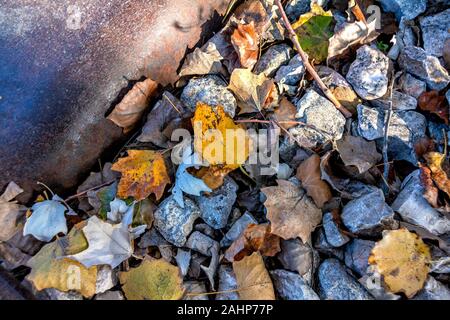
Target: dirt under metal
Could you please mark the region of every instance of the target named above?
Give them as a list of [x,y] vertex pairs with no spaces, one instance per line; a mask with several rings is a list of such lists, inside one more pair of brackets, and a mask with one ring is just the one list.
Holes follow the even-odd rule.
[[[23,200],[28,200],[37,187],[36,181],[45,182],[57,191],[70,189],[76,185],[96,163],[103,153],[119,141],[127,139],[113,123],[105,119],[105,115],[117,101],[129,81],[149,77],[165,86],[178,80],[177,71],[186,52],[209,37],[219,26],[229,0],[77,0],[49,1],[3,0],[0,9],[0,152],[0,191],[12,180],[25,189]],[[0,271],[0,299],[26,298],[11,278]]]

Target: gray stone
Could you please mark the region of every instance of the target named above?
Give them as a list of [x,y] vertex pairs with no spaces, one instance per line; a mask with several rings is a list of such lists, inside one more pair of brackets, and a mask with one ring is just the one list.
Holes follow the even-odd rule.
[[402,219],[410,223],[421,227],[436,235],[440,235],[445,233],[450,232],[450,220],[444,215],[433,208],[423,196],[424,190],[420,178],[420,170],[416,170],[405,179],[402,184],[402,190],[392,205],[392,208],[401,215]]
[[442,149],[445,145],[445,139],[447,135],[447,134],[450,130],[449,126],[444,123],[440,122],[436,122],[429,120],[428,123],[428,130],[429,136],[435,143],[438,147],[439,148],[438,150],[443,152],[443,149]]
[[215,229],[220,229],[226,227],[233,206],[237,197],[238,186],[231,177],[226,177],[224,180],[224,184],[219,189],[215,190],[210,194],[196,197],[197,204],[200,209],[200,216],[208,225]]
[[387,12],[391,12],[395,14],[397,19],[400,21],[402,17],[408,20],[414,19],[425,11],[427,7],[427,0],[379,0],[382,6],[383,10]]
[[280,298],[284,300],[320,300],[320,299],[313,289],[306,284],[304,280],[299,274],[291,272],[284,270],[275,270],[270,272],[273,281],[274,287]]
[[421,96],[420,95],[426,92],[426,83],[423,81],[416,78],[410,74],[406,73],[400,78],[399,83],[400,81],[400,86],[403,92],[417,99]]
[[[414,147],[415,143],[421,138],[425,136],[427,123],[425,117],[420,113],[412,111],[393,112],[390,123],[389,132],[388,154],[391,159],[398,160],[405,160],[410,162],[415,165],[417,164],[417,156]],[[370,141],[377,140],[378,145],[381,146],[384,140],[385,122],[385,112],[384,108],[370,108],[363,105],[358,105],[357,109],[358,115],[358,125],[357,130],[359,135]]]
[[320,266],[318,272],[318,284],[320,297],[324,300],[370,300],[374,299],[370,295],[358,281],[348,273],[345,267],[336,259],[326,259]]
[[402,52],[399,59],[399,65],[406,71],[423,80],[427,83],[428,87],[434,90],[443,90],[450,82],[450,77],[446,69],[441,64],[438,58],[433,56],[428,55],[421,47],[407,46]]
[[320,228],[316,233],[316,235],[314,241],[314,248],[320,252],[330,257],[334,257],[340,260],[344,260],[344,252],[342,248],[336,248],[329,244],[326,238],[325,232],[324,232],[323,228]]
[[[418,102],[416,98],[407,94],[402,93],[398,91],[393,91],[392,96],[392,102],[393,110],[397,111],[401,111],[414,110],[417,108]],[[386,96],[381,99],[372,101],[371,103],[374,107],[385,108],[389,108],[389,97]]]
[[431,272],[434,273],[446,274],[450,273],[450,257],[446,256],[447,257],[441,257],[437,259],[434,259],[434,256],[431,265]]
[[278,84],[283,85],[294,86],[298,84],[301,80],[305,74],[306,69],[299,55],[296,55],[289,63],[287,66],[283,66],[279,68],[278,72],[276,73],[275,80]]
[[187,275],[188,273],[191,260],[191,251],[178,248],[177,253],[175,257],[177,264],[180,269],[183,276],[183,277]]
[[278,256],[279,260],[285,269],[298,273],[307,283],[312,284],[313,276],[315,272],[315,266],[318,266],[319,257],[317,253],[309,244],[304,244],[301,240],[297,239],[293,239],[289,240],[281,240],[281,251]]
[[79,293],[74,291],[64,292],[58,290],[53,288],[49,288],[44,290],[45,294],[47,294],[50,300],[66,301],[70,301],[74,300],[75,301],[79,300],[83,300],[83,296]]
[[233,242],[239,238],[242,233],[247,227],[248,225],[253,224],[258,224],[258,223],[250,213],[246,212],[237,220],[223,238],[220,243],[221,247],[225,247],[230,246]]
[[209,300],[208,296],[204,294],[207,293],[206,287],[204,283],[203,282],[195,281],[185,281],[183,284],[186,289],[186,292],[193,295],[188,295],[183,298],[183,300],[194,301],[205,301]]
[[358,239],[353,239],[346,247],[344,252],[345,258],[345,265],[357,274],[357,275],[362,276],[366,273],[366,271],[369,265],[368,263],[368,259],[374,246],[375,246],[375,242],[366,240]]
[[401,296],[391,293],[387,288],[380,273],[379,274],[375,267],[371,265],[367,269],[366,273],[363,277],[358,280],[361,285],[377,300],[400,300]]
[[334,247],[339,248],[337,247],[341,247],[350,241],[350,238],[341,232],[336,222],[335,222],[331,213],[328,212],[324,214],[323,219],[323,226],[326,238],[328,243]]
[[110,266],[106,265],[102,266],[99,266],[98,269],[97,273],[96,290],[96,294],[100,294],[105,292],[116,286],[118,282],[118,278],[117,271],[113,270]]
[[364,236],[379,236],[384,229],[394,229],[398,228],[398,222],[394,220],[394,211],[386,204],[383,192],[379,189],[378,191],[365,195],[349,202],[344,208],[342,214],[342,220],[344,224],[348,229],[348,230],[357,235]]
[[195,231],[198,231],[212,238],[215,238],[215,229],[212,228],[212,227],[205,223],[198,223],[200,224],[196,224],[194,228]]
[[281,44],[279,45],[275,45],[269,48],[261,57],[255,66],[254,73],[259,74],[263,73],[266,76],[272,78],[280,67],[289,63],[294,51],[291,47],[285,44]]
[[218,272],[219,274],[219,285],[218,290],[220,293],[216,295],[216,300],[240,300],[239,294],[234,291],[238,289],[237,281],[235,275],[231,266],[225,265],[221,265]]
[[214,75],[210,75],[202,78],[194,78],[190,80],[188,84],[184,89],[181,96],[181,101],[193,112],[195,111],[198,101],[207,104],[212,107],[222,106],[227,114],[234,118],[237,105],[237,102],[234,96],[227,88],[227,83],[219,77]]
[[125,298],[123,294],[119,291],[110,291],[103,293],[96,296],[95,299],[96,300],[116,301],[125,300]]
[[154,225],[165,239],[176,246],[181,247],[186,243],[187,239],[193,228],[193,224],[200,215],[200,211],[196,204],[191,200],[187,198],[184,198],[185,207],[181,208],[175,200],[173,196],[169,196],[166,200],[163,201],[155,212],[154,216],[155,220]]
[[450,300],[450,291],[448,287],[442,283],[434,279],[433,277],[429,276],[426,282],[424,287],[414,298],[414,300]]
[[357,50],[356,60],[352,63],[346,77],[347,81],[351,84],[358,95],[365,100],[374,100],[383,97],[387,92],[389,82],[388,77],[389,59],[379,50],[366,45]]
[[219,246],[218,242],[207,236],[197,231],[194,231],[190,236],[187,242],[186,243],[186,247],[202,254],[210,257],[217,253],[219,250]]
[[289,130],[292,135],[297,141],[301,145],[307,148],[311,148],[316,147],[330,141],[338,140],[342,138],[346,121],[344,117],[329,100],[323,97],[313,90],[309,90],[297,104],[297,111],[296,118],[300,121],[307,124],[309,126],[301,125],[294,127]]
[[311,7],[311,0],[291,0],[289,1],[288,1],[285,8],[286,14],[287,14],[290,21],[293,22],[297,21],[301,15],[306,13],[310,11]]
[[432,55],[438,57],[442,57],[443,55],[445,42],[450,38],[450,33],[449,29],[450,23],[450,8],[440,13],[430,16],[424,17],[420,19],[420,23],[424,45],[424,49],[428,55]]

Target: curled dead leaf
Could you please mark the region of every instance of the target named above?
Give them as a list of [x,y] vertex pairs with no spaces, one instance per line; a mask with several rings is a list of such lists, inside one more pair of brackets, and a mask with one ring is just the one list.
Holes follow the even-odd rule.
[[449,123],[449,107],[445,96],[441,96],[438,91],[431,91],[429,92],[425,92],[419,97],[418,102],[419,108],[424,111],[428,111],[436,115],[440,118],[447,124]]
[[240,63],[244,68],[252,68],[256,63],[258,59],[259,53],[259,37],[256,31],[255,27],[255,23],[253,21],[248,24],[243,24],[239,23],[233,33],[231,37],[231,41],[239,57]]
[[341,158],[346,166],[355,166],[361,174],[367,171],[378,163],[382,158],[381,154],[377,150],[375,141],[368,141],[361,137],[356,137],[348,135],[342,139],[337,142],[337,148],[340,154]]
[[431,176],[433,180],[436,184],[438,188],[444,192],[450,197],[450,182],[449,178],[447,174],[443,169],[443,165],[446,158],[446,156],[442,154],[435,152],[430,152],[423,156],[427,162],[429,168],[431,172]]

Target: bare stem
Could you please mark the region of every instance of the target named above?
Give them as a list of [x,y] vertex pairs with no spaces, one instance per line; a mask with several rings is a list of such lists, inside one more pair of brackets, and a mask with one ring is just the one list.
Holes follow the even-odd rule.
[[310,63],[306,54],[301,47],[296,34],[285,12],[282,4],[280,0],[275,0],[275,4],[276,4],[280,11],[286,28],[289,34],[289,37],[293,43],[301,58],[306,68],[326,96],[345,117],[348,118],[352,117],[352,113],[344,107],[334,95],[327,87],[317,73],[315,69]]

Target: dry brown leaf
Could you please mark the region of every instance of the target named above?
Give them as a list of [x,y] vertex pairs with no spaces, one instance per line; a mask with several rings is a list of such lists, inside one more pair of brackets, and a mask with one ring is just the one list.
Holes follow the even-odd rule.
[[[288,99],[284,97],[280,102],[280,104],[278,108],[274,111],[273,117],[276,122],[280,124],[281,127],[287,130],[298,125],[295,123],[296,119],[297,109]],[[287,123],[281,123],[283,122],[289,122]]]
[[128,150],[128,157],[119,159],[112,167],[112,170],[123,173],[118,187],[118,197],[123,198],[133,197],[138,201],[143,200],[150,196],[153,192],[158,200],[162,198],[166,185],[170,183],[170,178],[168,175],[163,156],[157,152],[146,150]]
[[348,135],[342,139],[337,142],[337,148],[340,154],[341,158],[346,166],[356,166],[360,174],[364,173],[377,164],[382,158],[381,154],[377,151],[376,147],[376,143],[373,141],[368,141],[361,137],[356,137]]
[[236,276],[239,295],[241,300],[275,300],[275,295],[272,281],[263,261],[262,257],[257,251],[250,256],[246,257],[240,261],[233,262],[233,270]]
[[369,258],[369,263],[376,266],[377,270],[384,278],[386,284],[391,292],[395,293],[404,292],[408,298],[413,297],[418,291],[422,289],[428,276],[431,259],[430,250],[424,243],[421,238],[405,229],[398,229],[400,230],[387,231],[382,240],[375,245]]
[[429,204],[435,208],[439,208],[438,201],[438,189],[435,185],[432,179],[432,174],[430,169],[424,166],[421,166],[420,171],[420,178],[421,184],[424,190],[423,197],[427,200]]
[[308,195],[313,199],[318,208],[322,208],[328,201],[332,199],[332,195],[331,190],[328,184],[324,181],[321,178],[320,164],[321,160],[318,155],[314,154],[300,165],[297,170],[297,178],[301,181],[302,185],[306,190]]
[[21,225],[19,223],[21,218],[25,217],[26,208],[15,201],[13,201],[14,198],[23,192],[23,191],[18,185],[11,181],[8,185],[4,193],[0,197],[0,241],[8,241],[21,229]]
[[450,197],[450,183],[449,178],[447,174],[442,167],[446,158],[445,155],[435,152],[430,152],[423,156],[427,162],[428,166],[431,171],[431,176],[438,188],[444,192]]
[[428,111],[435,114],[443,120],[447,125],[449,121],[449,107],[446,100],[445,96],[441,96],[438,91],[431,91],[429,92],[425,92],[419,97],[418,102],[419,108],[424,111]]
[[271,228],[269,224],[264,224],[260,225],[250,224],[242,234],[228,249],[225,254],[225,258],[230,262],[242,260],[245,256],[248,256],[255,252],[259,251],[263,256],[274,256],[281,251],[280,244],[280,239],[278,236],[271,234]]
[[278,180],[278,187],[267,187],[260,190],[266,195],[267,199],[264,204],[267,209],[267,217],[271,223],[272,233],[286,240],[300,237],[305,244],[310,238],[311,234],[322,220],[322,212],[306,195],[304,191],[291,182],[283,180]]
[[148,105],[149,101],[156,93],[159,85],[154,81],[150,79],[147,79],[143,81],[136,83],[133,87],[130,92],[128,92],[119,104],[118,104],[107,118],[123,129],[125,133],[131,131],[142,117]]
[[179,75],[184,76],[203,75],[213,73],[224,73],[224,69],[221,62],[223,58],[219,51],[214,43],[210,42],[203,48],[196,48],[191,54],[187,55],[183,66],[180,71]]
[[238,24],[236,28],[231,37],[231,42],[235,49],[238,54],[241,65],[245,68],[251,69],[256,63],[258,59],[259,53],[259,37],[256,31],[255,27],[255,23],[253,21],[248,24]]
[[240,110],[240,114],[253,113],[270,108],[278,103],[278,92],[275,83],[272,79],[269,79],[262,73],[258,75],[253,74],[250,69],[234,69],[230,79],[229,89],[238,97]]

